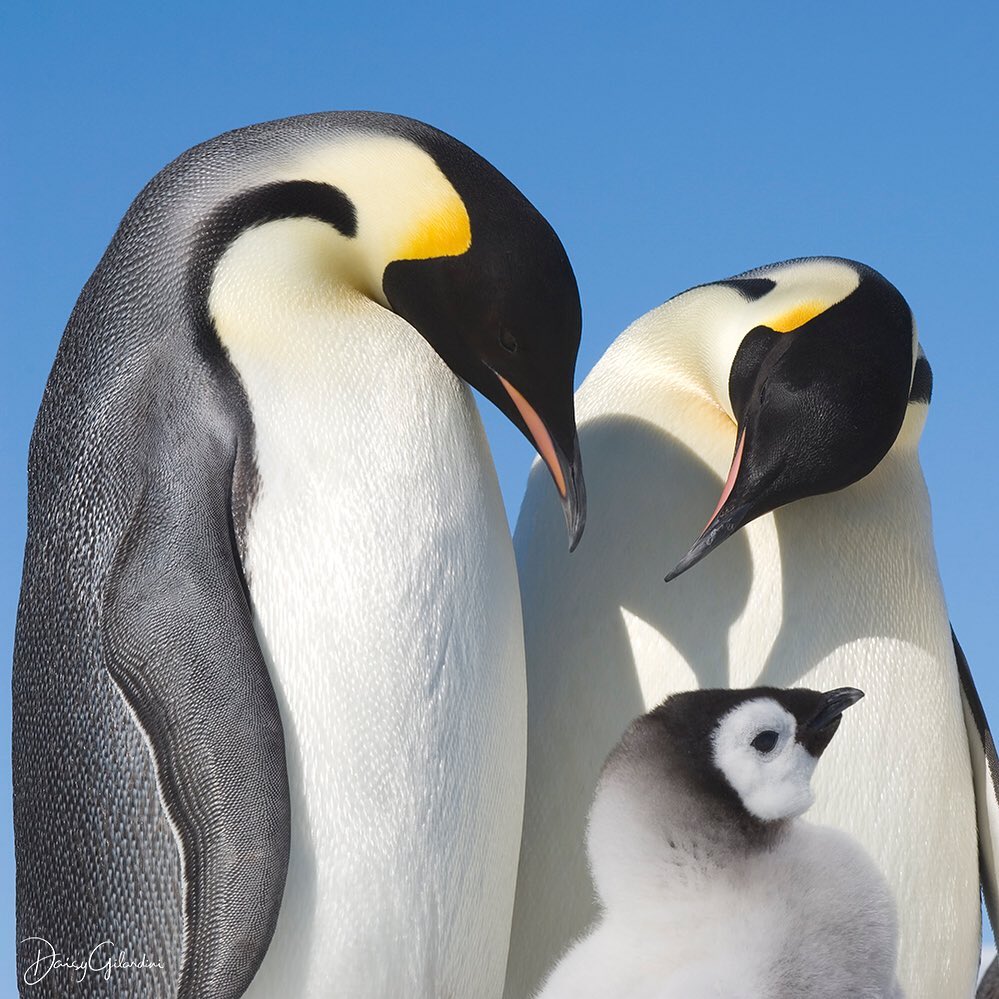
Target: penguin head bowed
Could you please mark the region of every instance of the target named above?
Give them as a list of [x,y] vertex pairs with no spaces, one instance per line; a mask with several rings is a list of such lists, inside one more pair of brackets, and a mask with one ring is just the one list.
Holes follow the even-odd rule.
[[467,214],[468,230],[462,229],[461,252],[440,254],[432,247],[438,233],[450,233],[460,226],[434,220],[422,223],[431,238],[416,237],[417,252],[407,252],[387,264],[381,283],[389,306],[418,329],[458,375],[485,395],[530,439],[549,469],[563,505],[572,549],[578,542],[585,518],[585,496],[574,414],[573,376],[581,329],[581,312],[576,281],[563,247],[549,224],[505,177],[467,147],[443,136],[428,149],[455,192],[450,211],[457,213],[459,203]]
[[[198,253],[199,273],[209,273],[205,297],[218,298],[210,275],[219,259],[249,234],[271,230],[271,244],[255,251],[263,263],[276,261],[277,278],[310,276],[304,295],[314,298],[317,280],[348,294],[360,294],[397,314],[414,327],[454,373],[489,399],[526,435],[549,468],[563,506],[572,549],[577,544],[585,522],[585,494],[574,414],[573,377],[581,330],[581,308],[573,271],[558,236],[531,203],[495,168],[459,141],[429,126],[396,115],[339,114],[335,130],[320,129],[305,142],[284,145],[268,162],[261,180],[222,203],[204,227],[209,248]],[[215,301],[209,307],[222,341],[226,341],[224,306]],[[276,235],[273,228],[291,222],[296,228]],[[279,236],[286,247],[274,253]]]
[[[919,347],[912,314],[902,295],[878,273],[863,264],[837,258],[810,258],[766,266],[686,293],[696,304],[693,336],[706,340],[703,379],[711,396],[736,424],[734,456],[716,508],[689,552],[666,578],[674,579],[753,519],[800,499],[846,488],[873,471],[893,447],[908,419],[921,428],[930,394],[931,371]],[[918,431],[904,439],[918,440]]]

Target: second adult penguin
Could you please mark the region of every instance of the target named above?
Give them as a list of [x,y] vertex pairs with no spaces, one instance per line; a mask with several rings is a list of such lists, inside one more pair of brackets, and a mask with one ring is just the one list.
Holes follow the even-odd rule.
[[[469,386],[477,387],[534,442],[552,472],[574,542],[583,526],[583,493],[573,413],[572,376],[580,332],[579,296],[566,254],[552,228],[512,184],[468,147],[428,125],[391,115],[334,112],[268,123],[228,133],[186,152],[139,194],[80,297],[60,346],[32,440],[28,537],[14,668],[14,786],[19,938],[44,935],[62,954],[83,954],[107,938],[156,964],[132,972],[129,989],[147,997],[317,997],[495,996],[502,988],[521,823],[526,709],[520,604],[512,547],[496,476]],[[34,997],[77,993],[58,968],[27,992]],[[105,994],[92,975],[78,995]]]
[[[899,905],[901,983],[911,997],[971,996],[980,954],[980,879],[994,918],[997,805],[992,784],[995,754],[969,671],[953,639],[934,550],[929,501],[917,449],[931,397],[931,375],[908,304],[898,290],[868,266],[839,258],[811,258],[780,263],[686,291],[639,319],[616,339],[576,394],[590,488],[587,538],[570,562],[548,537],[560,514],[543,489],[542,471],[531,475],[515,537],[524,607],[529,689],[528,784],[507,996],[527,995],[544,969],[587,924],[593,910],[582,842],[586,808],[605,757],[630,719],[677,691],[700,687],[806,686],[822,690],[848,677],[869,694],[869,725],[849,727],[838,744],[839,766],[817,772],[816,821],[844,829],[871,855],[889,882]],[[687,570],[665,586],[661,580],[680,559]]]
[[711,997],[825,999],[901,999],[895,978],[896,920],[890,890],[870,858],[844,833],[797,819],[813,802],[810,780],[817,761],[836,732],[843,711],[863,695],[846,687],[827,692],[759,688],[739,691],[704,690],[679,693],[633,723],[606,762],[588,823],[588,851],[595,884],[604,909],[596,926],[557,966],[538,999],[707,999]]

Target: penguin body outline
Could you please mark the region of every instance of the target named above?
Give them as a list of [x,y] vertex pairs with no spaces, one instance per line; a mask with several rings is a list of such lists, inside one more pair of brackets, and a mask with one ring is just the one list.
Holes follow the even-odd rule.
[[[512,888],[489,882],[514,877],[522,776],[523,682],[518,590],[505,517],[481,424],[463,378],[477,385],[549,454],[577,533],[583,519],[571,414],[571,369],[578,340],[578,294],[558,238],[512,184],[458,141],[411,119],[362,112],[335,112],[249,126],[195,147],[158,174],[135,200],[74,309],[48,384],[32,443],[28,542],[15,659],[15,797],[20,937],[43,933],[67,954],[89,949],[93,933],[127,934],[158,963],[143,983],[147,994],[236,996],[268,984],[267,954],[300,995],[326,994],[336,959],[359,971],[350,943],[413,920],[413,899],[434,910],[397,961],[369,964],[365,988],[475,989],[478,978],[501,980]],[[340,680],[340,695],[357,694],[365,707],[347,721],[370,747],[382,743],[381,770],[420,767],[407,736],[465,764],[428,772],[421,792],[390,786],[376,768],[337,772],[371,806],[368,874],[395,888],[394,906],[368,887],[366,914],[336,923],[346,939],[331,940],[316,912],[336,913],[345,895],[322,879],[350,878],[351,858],[315,858],[336,839],[335,797],[304,802],[303,767],[321,734],[302,721],[336,709],[336,656],[370,685]],[[416,634],[388,636],[389,665],[426,676],[390,697],[421,698],[430,716],[385,709],[376,666],[311,625],[339,617],[343,635],[364,639],[365,616],[380,597],[399,607],[445,607]],[[473,324],[474,349],[461,352],[453,331],[483,300],[446,291],[473,287],[477,275],[496,280],[495,324]],[[354,532],[331,537],[322,506],[350,499],[344,480],[364,476],[383,493],[337,511]],[[339,377],[340,402],[363,397],[369,409],[352,415],[316,386],[346,364],[367,335],[365,366],[353,379]],[[391,482],[391,448],[421,438],[423,460],[447,454],[455,476],[409,465]],[[350,579],[344,541],[363,532],[384,544]],[[337,434],[305,431],[352,416],[359,448],[330,455]],[[406,824],[424,835],[411,870],[399,870],[378,855],[407,849]],[[519,232],[535,259],[536,281],[503,262]],[[299,549],[281,548],[268,513],[298,521]],[[390,573],[392,552],[427,557],[427,573]],[[289,666],[288,655],[324,664],[314,691]],[[270,573],[268,558],[303,557],[299,575]],[[322,587],[337,572],[355,598],[337,607],[335,587]],[[53,890],[51,850],[73,843]],[[51,706],[52,690],[71,690],[83,707]],[[389,582],[363,599],[360,569]],[[459,667],[482,646],[481,669],[466,678]],[[531,381],[558,383],[568,368],[565,400]],[[408,424],[397,395],[408,388],[416,414]],[[447,612],[446,594],[461,591],[457,626]],[[531,308],[538,314],[538,339],[522,326]],[[502,301],[520,280],[522,306]],[[422,531],[413,504],[429,503]],[[269,364],[267,393],[253,380]],[[470,903],[484,887],[491,895],[482,908]],[[411,505],[386,499],[409,489]],[[482,706],[469,689],[484,679]],[[482,947],[469,955],[461,931]]]
[[[843,828],[871,855],[892,885],[901,917],[899,976],[913,997],[973,988],[980,936],[978,818],[986,899],[995,897],[995,879],[984,868],[995,854],[994,835],[982,815],[995,810],[994,769],[981,747],[992,743],[967,670],[960,674],[933,547],[929,501],[916,450],[930,399],[931,375],[907,305],[895,289],[865,265],[834,258],[806,258],[765,267],[682,293],[634,322],[610,347],[576,393],[581,440],[588,457],[590,532],[568,568],[540,533],[552,513],[530,481],[514,537],[524,603],[529,695],[528,789],[507,989],[508,999],[535,986],[544,967],[588,924],[593,912],[581,846],[585,807],[605,754],[626,722],[673,692],[693,687],[830,686],[845,675],[869,692],[868,725],[845,732],[838,752],[857,762],[817,773],[814,821]],[[724,545],[709,531],[742,500],[731,476],[741,443],[736,409],[759,383],[745,378],[741,393],[730,391],[737,356],[754,376],[772,350],[836,347],[836,316],[846,319],[864,287],[895,354],[886,361],[880,343],[853,342],[843,356],[891,369],[863,394],[879,416],[857,420],[861,430],[877,421],[878,446],[860,457],[872,468],[849,485],[794,498],[726,533]],[[906,765],[889,769],[895,779],[879,784],[870,765],[899,752],[887,743],[895,732],[905,743]],[[698,561],[662,589],[657,583],[699,537],[705,539]],[[944,950],[935,946],[940,911],[947,911],[956,944]],[[919,723],[927,713],[938,719],[938,738],[920,739]],[[786,381],[769,384],[768,404],[787,400]],[[909,831],[913,822],[925,836],[914,846]],[[553,872],[544,890],[537,884],[542,870]],[[979,758],[972,779],[968,743]],[[806,365],[796,372],[810,392]],[[564,622],[557,635],[549,627],[556,617]],[[847,367],[842,386],[856,385]]]

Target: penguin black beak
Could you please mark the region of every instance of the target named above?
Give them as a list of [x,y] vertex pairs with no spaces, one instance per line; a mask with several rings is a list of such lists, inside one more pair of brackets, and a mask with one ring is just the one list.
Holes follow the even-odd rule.
[[689,551],[665,577],[665,582],[670,582],[700,561],[747,523],[750,518],[751,508],[749,504],[745,504],[730,511],[717,514],[707,526]]
[[713,515],[697,540],[680,562],[665,576],[665,582],[670,582],[702,559],[746,524],[751,518],[752,509],[750,504],[742,503],[730,509],[728,507],[742,463],[745,441],[745,431],[741,429],[730,470],[720,499]]
[[520,392],[502,375],[494,373],[514,404],[538,453],[549,469],[561,502],[568,532],[570,554],[577,547],[585,526],[586,514],[586,497],[578,438],[578,434],[573,426],[571,442],[571,455],[558,444],[537,412]]
[[844,711],[865,696],[863,691],[856,688],[844,687],[825,692],[822,696],[822,701],[817,713],[804,725],[805,731],[820,732],[835,720],[838,720]]
[[559,492],[569,539],[569,553],[573,552],[577,546],[584,530],[586,517],[586,500],[585,483],[583,478],[578,436],[573,433],[573,456],[569,460],[560,448],[556,448],[559,465],[565,485],[565,493]]
[[828,691],[821,695],[819,707],[813,716],[799,727],[798,739],[807,750],[816,758],[820,756],[837,730],[843,711],[864,697],[864,692],[856,688],[845,687]]

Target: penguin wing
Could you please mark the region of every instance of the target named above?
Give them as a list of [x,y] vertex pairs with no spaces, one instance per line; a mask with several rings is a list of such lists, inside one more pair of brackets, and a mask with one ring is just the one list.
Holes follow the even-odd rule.
[[976,994],[976,999],[999,999],[999,958],[994,958],[985,973],[980,980]]
[[952,636],[960,681],[972,765],[978,824],[980,875],[983,894],[992,927],[996,929],[999,916],[999,763],[993,738],[964,653],[952,628]]
[[227,448],[218,448],[194,477],[175,467],[147,484],[118,550],[104,597],[103,630],[104,664],[149,742],[161,797],[180,846],[183,878],[185,947],[177,999],[200,996],[234,999],[244,993],[261,962],[274,931],[286,878],[290,839],[290,804],[282,727],[276,698],[256,635],[235,540],[231,503],[233,459]]

